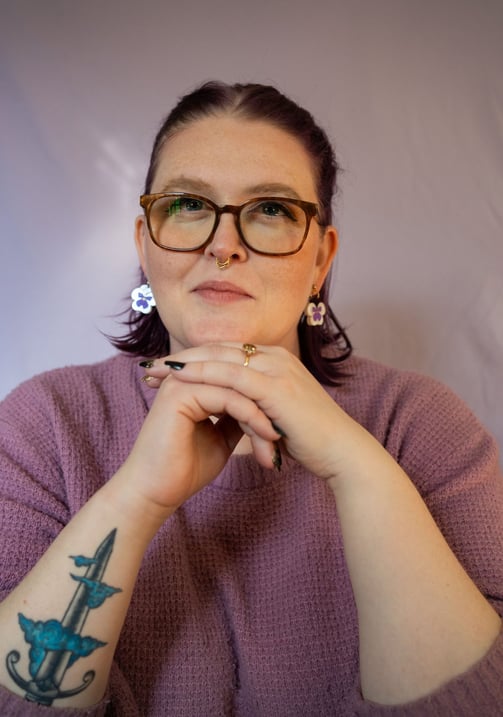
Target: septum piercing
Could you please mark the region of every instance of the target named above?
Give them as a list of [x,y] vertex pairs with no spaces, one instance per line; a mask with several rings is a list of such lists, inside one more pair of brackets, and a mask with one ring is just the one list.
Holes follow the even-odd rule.
[[219,260],[216,256],[215,261],[217,267],[221,270],[225,269],[229,267],[231,263],[231,257],[229,256],[223,261]]

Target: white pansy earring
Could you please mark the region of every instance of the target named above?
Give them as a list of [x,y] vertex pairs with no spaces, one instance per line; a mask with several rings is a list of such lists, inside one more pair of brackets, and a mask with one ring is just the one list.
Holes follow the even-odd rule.
[[322,326],[324,322],[324,317],[326,313],[326,307],[323,301],[320,300],[320,296],[317,288],[314,284],[312,287],[312,293],[310,297],[304,313],[308,326]]
[[132,304],[132,309],[143,314],[147,314],[151,312],[152,308],[156,306],[156,302],[149,284],[148,282],[132,290],[131,294]]

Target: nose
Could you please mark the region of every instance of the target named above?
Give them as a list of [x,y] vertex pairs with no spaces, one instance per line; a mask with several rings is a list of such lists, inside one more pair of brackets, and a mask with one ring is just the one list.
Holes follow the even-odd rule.
[[233,216],[231,212],[221,212],[219,219],[211,241],[206,247],[204,251],[205,255],[223,262],[228,258],[235,260],[243,260],[247,258],[247,250],[240,237],[237,225],[237,217]]

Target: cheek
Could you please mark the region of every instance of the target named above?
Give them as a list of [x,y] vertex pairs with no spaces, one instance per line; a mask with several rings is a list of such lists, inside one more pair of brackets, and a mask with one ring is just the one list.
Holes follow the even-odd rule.
[[194,259],[190,255],[178,254],[162,250],[154,246],[146,255],[145,260],[147,275],[154,291],[163,292],[176,288],[178,279],[181,279],[194,263]]
[[290,258],[293,260],[285,267],[282,273],[285,276],[283,284],[290,292],[290,296],[294,291],[296,299],[301,300],[310,295],[314,273],[314,260],[311,254],[304,254],[302,252]]
[[311,280],[311,272],[307,271],[304,263],[297,261],[290,261],[278,267],[271,277],[271,295],[274,301],[285,311],[291,312],[294,317],[301,315],[305,307],[311,292],[312,285]]

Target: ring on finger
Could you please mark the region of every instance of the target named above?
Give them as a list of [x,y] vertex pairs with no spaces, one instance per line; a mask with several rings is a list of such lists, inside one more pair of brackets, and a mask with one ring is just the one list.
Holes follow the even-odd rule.
[[243,365],[245,367],[249,365],[250,359],[256,352],[257,350],[255,345],[250,343],[244,343],[242,346],[242,350],[245,354],[245,357]]

